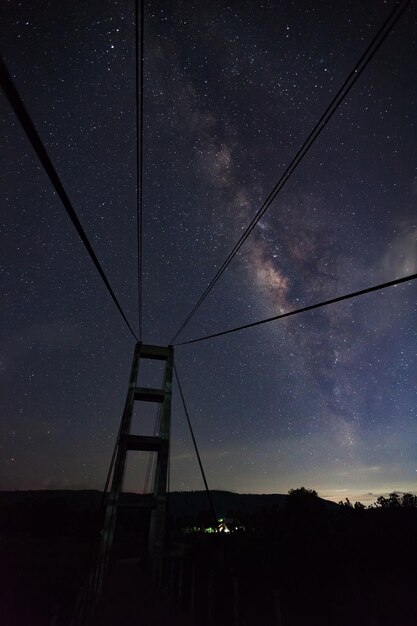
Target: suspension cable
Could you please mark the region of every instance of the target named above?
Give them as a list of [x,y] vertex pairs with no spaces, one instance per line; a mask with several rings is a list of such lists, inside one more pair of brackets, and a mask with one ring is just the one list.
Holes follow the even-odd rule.
[[77,232],[113,300],[131,333],[137,341],[137,338],[123,310],[92,247],[54,166],[27,110],[8,71],[3,59],[0,55],[0,82],[8,100],[24,131],[46,172]]
[[215,524],[215,528],[217,528],[218,523],[215,509],[211,493],[209,489],[206,477],[196,441],[189,414],[186,404],[181,384],[179,378],[177,369],[174,363],[174,370],[181,398],[182,403],[186,417],[193,443],[203,480],[213,520]]
[[170,343],[174,344],[175,340],[187,325],[213,288],[255,227],[286,183],[294,171],[348,94],[362,73],[374,56],[392,29],[401,17],[411,0],[402,0],[402,2],[397,2],[363,54],[350,73],[310,133],[308,137],[280,178],[235,245],[186,318],[183,322]]
[[367,288],[314,304],[295,310],[274,316],[236,327],[213,334],[200,337],[180,343],[174,344],[175,346],[186,345],[222,336],[264,324],[318,308],[322,307],[345,300],[350,299],[369,293],[391,287],[406,282],[411,282],[417,278],[417,274],[412,274],[392,281]]
[[[135,0],[135,53],[136,81],[135,85],[136,99],[136,183],[137,205],[137,247],[138,261],[137,265],[138,275],[138,319],[139,337],[142,341],[143,287],[143,170],[143,110],[144,64],[144,0]],[[140,51],[139,48],[139,25],[140,27]],[[139,1],[140,3],[140,23],[139,20]]]

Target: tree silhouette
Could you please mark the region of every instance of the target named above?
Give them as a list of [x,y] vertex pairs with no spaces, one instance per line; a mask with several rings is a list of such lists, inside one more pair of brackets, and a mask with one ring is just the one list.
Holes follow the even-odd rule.
[[417,496],[411,493],[407,493],[401,494],[397,492],[393,492],[389,494],[388,498],[381,496],[378,497],[376,503],[377,508],[389,509],[412,508],[417,508]]
[[317,491],[303,487],[299,487],[301,488],[291,489],[288,491],[288,495],[292,497],[303,498],[319,497]]

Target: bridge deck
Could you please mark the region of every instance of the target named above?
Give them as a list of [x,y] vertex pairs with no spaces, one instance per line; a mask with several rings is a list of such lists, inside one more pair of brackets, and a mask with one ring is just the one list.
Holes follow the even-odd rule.
[[111,574],[110,574],[106,590],[91,626],[142,626],[196,626],[195,622],[179,608],[173,600],[153,582],[148,572],[143,570],[136,559],[119,561]]

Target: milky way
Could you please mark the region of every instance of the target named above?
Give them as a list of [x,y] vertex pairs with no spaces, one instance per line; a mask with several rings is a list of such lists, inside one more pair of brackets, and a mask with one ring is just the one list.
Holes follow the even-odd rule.
[[[176,1],[145,4],[144,113],[144,340],[164,345],[171,338],[287,166],[393,6],[391,2],[324,2],[320,3],[278,2],[188,3]],[[406,284],[207,342],[176,348],[176,360],[211,487],[246,492],[281,492],[303,485],[337,501],[347,496],[365,501],[392,490],[415,491],[417,423],[415,409],[415,283]],[[1,264],[2,297],[1,352],[1,489],[103,487],[124,402],[133,343],[5,98],[1,97],[3,193]],[[183,340],[218,331],[417,272],[416,6],[413,2],[181,336]],[[1,52],[86,231],[133,326],[137,319],[134,2],[105,1],[60,3],[4,2],[0,13]],[[171,489],[198,489],[203,487],[176,389],[173,404]],[[143,478],[130,473],[125,488],[142,490]]]

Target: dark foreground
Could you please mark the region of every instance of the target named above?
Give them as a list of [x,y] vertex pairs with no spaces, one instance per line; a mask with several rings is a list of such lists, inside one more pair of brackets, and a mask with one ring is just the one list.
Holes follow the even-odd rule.
[[[178,624],[200,626],[316,626],[415,626],[417,622],[417,509],[413,507],[376,508],[369,510],[324,506],[320,499],[290,499],[285,506],[226,512],[246,529],[225,535],[181,532],[183,526],[204,521],[204,511],[194,518],[187,512],[172,519],[162,591],[151,582],[144,563],[144,552],[138,545],[139,538],[128,528],[124,546],[131,544],[134,558],[114,567],[111,581],[94,624],[122,626],[139,623],[145,625]],[[79,591],[88,573],[97,536],[97,496],[74,509],[66,497],[43,494],[18,503],[0,499],[0,591],[1,623],[7,626],[69,626]]]

